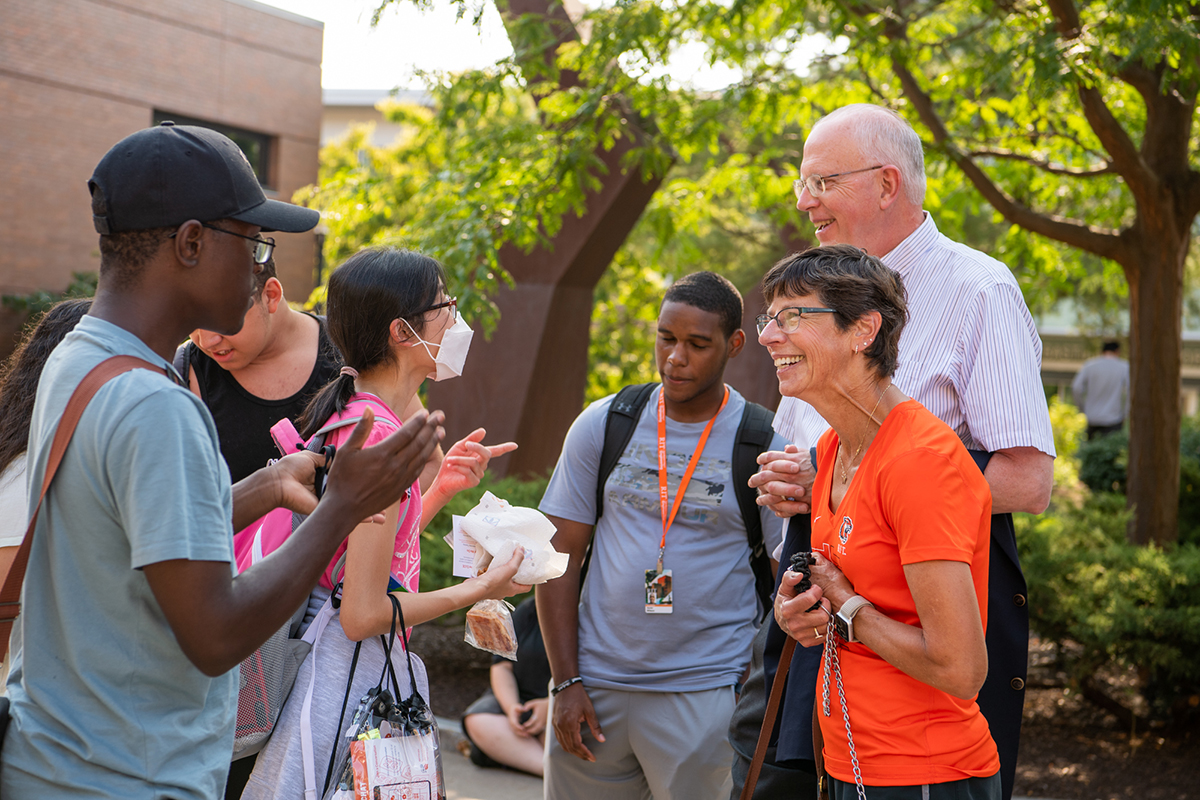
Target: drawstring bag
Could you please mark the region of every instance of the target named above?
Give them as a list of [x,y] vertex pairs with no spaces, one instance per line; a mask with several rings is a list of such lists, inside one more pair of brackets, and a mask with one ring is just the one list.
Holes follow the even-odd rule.
[[[337,738],[331,753],[322,800],[400,800],[404,798],[427,798],[431,800],[444,800],[446,794],[437,723],[429,706],[418,690],[400,603],[394,595],[388,594],[393,606],[392,626],[389,638],[380,637],[385,653],[385,666],[378,683],[362,697],[345,732]],[[391,657],[398,627],[408,663],[410,695],[402,700]],[[361,645],[360,641],[352,661],[339,726],[344,719]],[[386,686],[390,674],[391,692]]]
[[[264,644],[240,664],[237,718],[232,759],[236,760],[255,754],[265,747],[292,690],[300,666],[314,646],[315,637],[325,626],[313,624],[301,639],[298,634],[307,610],[307,600],[296,609],[289,621],[272,635]],[[323,494],[323,478],[335,457],[337,445],[342,444],[369,407],[377,419],[399,428],[401,423],[384,403],[355,395],[342,412],[335,414],[306,442],[301,441],[290,420],[282,420],[271,429],[282,451],[288,452],[304,449],[325,455],[326,465],[318,468],[313,487],[318,498]],[[238,571],[243,572],[282,546],[307,517],[284,508],[277,508],[234,536]],[[322,577],[322,585],[337,587],[346,558],[346,546],[343,542],[335,559]],[[396,552],[389,581],[389,591],[403,588],[396,575],[402,575],[407,563]],[[405,507],[401,522],[411,528],[419,523],[419,513],[410,502]],[[280,430],[289,430],[291,435],[280,434]]]

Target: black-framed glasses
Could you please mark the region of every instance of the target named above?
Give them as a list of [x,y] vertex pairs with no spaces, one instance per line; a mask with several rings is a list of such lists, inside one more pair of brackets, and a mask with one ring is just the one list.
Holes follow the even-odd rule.
[[883,164],[870,167],[823,176],[819,175],[811,175],[806,178],[796,179],[793,183],[794,193],[799,201],[803,190],[807,188],[811,196],[815,198],[820,197],[826,190],[826,182],[835,178],[881,169]]
[[794,333],[798,328],[801,320],[805,315],[821,313],[837,313],[835,309],[829,308],[805,307],[787,307],[782,309],[774,315],[762,314],[758,315],[756,319],[758,332],[761,336],[769,324],[773,319],[782,333]]
[[438,310],[446,307],[450,307],[452,321],[457,321],[457,297],[450,297],[447,301],[433,305],[426,309],[424,313]]
[[[271,260],[276,243],[272,237],[262,238],[247,236],[213,225],[201,222],[202,227],[242,238],[255,243],[253,254],[254,264],[265,265]],[[176,233],[172,232],[168,238],[175,238]]]

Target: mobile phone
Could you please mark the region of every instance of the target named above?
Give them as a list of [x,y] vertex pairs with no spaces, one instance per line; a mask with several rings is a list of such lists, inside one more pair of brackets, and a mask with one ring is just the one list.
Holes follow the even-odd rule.
[[283,418],[270,428],[271,435],[282,455],[288,455],[303,449],[304,443],[302,438],[290,419]]

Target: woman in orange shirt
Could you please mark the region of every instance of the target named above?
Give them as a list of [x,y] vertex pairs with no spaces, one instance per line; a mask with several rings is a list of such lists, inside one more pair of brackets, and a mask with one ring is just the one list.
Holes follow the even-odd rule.
[[802,575],[786,574],[773,609],[780,627],[802,646],[826,648],[816,694],[823,758],[833,800],[868,797],[872,800],[960,798],[998,800],[1001,792],[997,751],[975,697],[987,673],[985,630],[991,499],[988,484],[954,432],[891,382],[907,310],[901,277],[857,248],[841,245],[813,249],[781,260],[762,281],[768,312],[759,317],[759,339],[774,359],[782,394],[808,401],[832,427],[819,439],[812,503],[812,589],[797,591]]

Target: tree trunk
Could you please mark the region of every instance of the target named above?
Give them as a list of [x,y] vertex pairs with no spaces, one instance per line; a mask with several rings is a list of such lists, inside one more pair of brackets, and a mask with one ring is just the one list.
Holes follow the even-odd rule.
[[[508,244],[500,251],[500,260],[516,285],[499,289],[495,299],[501,317],[491,339],[474,338],[470,366],[462,377],[450,383],[431,383],[427,397],[429,406],[446,411],[446,446],[482,426],[488,431],[487,442],[518,441],[520,449],[492,461],[488,471],[495,477],[544,475],[555,465],[568,429],[583,407],[587,383],[588,345],[595,286],[657,190],[661,178],[642,179],[640,171],[622,169],[622,157],[635,146],[641,134],[633,121],[611,148],[597,153],[608,168],[598,177],[602,188],[587,194],[586,211],[580,218],[569,212],[549,247],[540,247],[527,254]],[[535,15],[544,23],[547,44],[579,38],[560,0],[502,0],[497,4],[518,53],[526,53],[513,22],[523,15]],[[526,52],[530,67],[534,56],[552,62],[554,48]],[[559,87],[579,85],[575,73],[559,73]]]
[[1128,531],[1129,542],[1140,545],[1175,542],[1178,537],[1178,516],[1181,416],[1181,373],[1183,268],[1187,247],[1186,234],[1180,248],[1178,235],[1145,236],[1139,264],[1124,265],[1130,289],[1131,404],[1127,499],[1133,514]]

